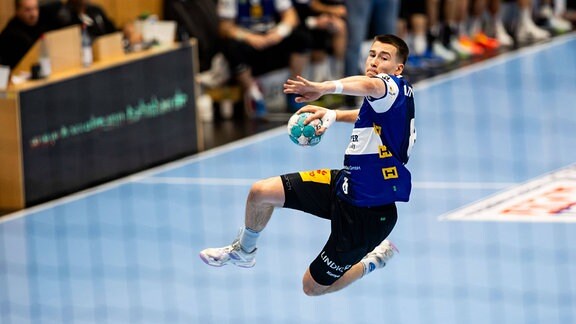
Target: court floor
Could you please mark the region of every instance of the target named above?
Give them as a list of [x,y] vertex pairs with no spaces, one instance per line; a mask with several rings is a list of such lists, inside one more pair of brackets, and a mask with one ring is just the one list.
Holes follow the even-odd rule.
[[[576,147],[576,37],[569,35],[415,84],[418,138],[409,165],[413,173],[414,189],[410,202],[399,204],[399,221],[391,237],[401,252],[383,269],[374,272],[342,291],[322,297],[306,297],[301,290],[301,275],[323,245],[329,230],[329,222],[293,210],[277,210],[260,240],[256,267],[249,269],[208,267],[197,256],[202,248],[230,244],[242,224],[245,198],[251,183],[260,178],[300,170],[340,167],[352,125],[335,124],[315,148],[301,148],[291,143],[282,127],[90,190],[0,218],[0,324],[27,323],[272,323],[576,323]],[[533,184],[543,182],[554,191],[538,191]]]

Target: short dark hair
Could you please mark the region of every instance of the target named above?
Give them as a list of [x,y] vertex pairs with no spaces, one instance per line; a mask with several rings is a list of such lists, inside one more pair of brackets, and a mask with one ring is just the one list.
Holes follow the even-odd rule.
[[374,40],[379,42],[393,45],[397,50],[397,55],[404,65],[407,60],[409,54],[409,50],[408,46],[404,40],[399,37],[395,35],[389,34],[379,35],[375,36]]

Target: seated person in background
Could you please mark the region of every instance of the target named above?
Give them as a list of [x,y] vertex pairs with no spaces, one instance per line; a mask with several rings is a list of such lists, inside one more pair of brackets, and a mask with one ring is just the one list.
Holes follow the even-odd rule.
[[[303,31],[295,28],[299,23],[297,14],[291,3],[291,0],[268,0],[252,1],[218,0],[218,14],[220,18],[219,30],[222,38],[222,52],[228,61],[233,74],[245,92],[245,103],[246,111],[249,116],[261,117],[266,114],[266,110],[263,96],[253,76],[284,67],[289,63],[291,78],[301,75],[308,60],[309,38]],[[287,96],[288,108],[295,111],[300,105],[295,102],[295,95]]]
[[[68,0],[64,3],[58,1],[41,6],[41,22],[51,30],[57,29],[73,25],[85,25],[88,33],[92,39],[118,31],[113,21],[107,15],[103,8],[97,5],[92,4],[90,0]],[[124,26],[123,31],[127,44],[133,45],[142,43],[142,36],[135,28],[134,23],[129,23]]]
[[[343,63],[346,46],[346,22],[345,20],[347,11],[343,0],[292,0],[293,4],[299,15],[302,28],[312,36],[312,42],[311,63],[318,63],[313,67],[312,80],[317,81],[339,78],[343,77]],[[331,67],[329,64],[319,64],[326,60],[329,53],[334,57],[334,63]]]
[[117,29],[112,21],[108,17],[105,12],[101,7],[90,3],[90,0],[69,0],[64,3],[57,3],[42,13],[42,19],[50,29],[57,29],[73,25],[85,25],[90,36],[94,38],[117,31]]
[[9,22],[5,28],[0,34],[0,51],[1,63],[14,68],[25,55],[38,39],[44,33],[45,29],[39,22],[39,11],[38,0],[15,0],[15,16]]

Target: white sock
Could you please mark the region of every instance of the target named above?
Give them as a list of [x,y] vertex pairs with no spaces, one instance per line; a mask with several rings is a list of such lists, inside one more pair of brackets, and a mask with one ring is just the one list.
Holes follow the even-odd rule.
[[248,90],[250,95],[254,100],[258,101],[263,99],[263,95],[256,83],[253,83]]
[[247,227],[245,227],[242,232],[239,242],[242,249],[243,250],[248,253],[253,253],[256,248],[256,246],[257,240],[261,232],[257,232]]
[[379,268],[379,263],[375,256],[367,256],[360,261],[362,264],[364,269],[363,276]]
[[531,13],[531,9],[529,8],[524,8],[522,9],[521,10],[520,19],[520,23],[525,25],[529,25],[533,23],[532,20]]

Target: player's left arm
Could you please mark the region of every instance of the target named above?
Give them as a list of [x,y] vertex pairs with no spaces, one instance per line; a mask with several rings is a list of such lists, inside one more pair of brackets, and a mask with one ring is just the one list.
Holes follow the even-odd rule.
[[319,135],[323,134],[333,123],[337,121],[342,122],[347,122],[351,123],[355,122],[357,118],[359,113],[359,109],[349,110],[334,110],[314,105],[306,105],[300,109],[295,113],[299,114],[301,113],[308,112],[312,114],[307,117],[304,123],[307,124],[316,119],[322,120],[322,126],[316,133]]

